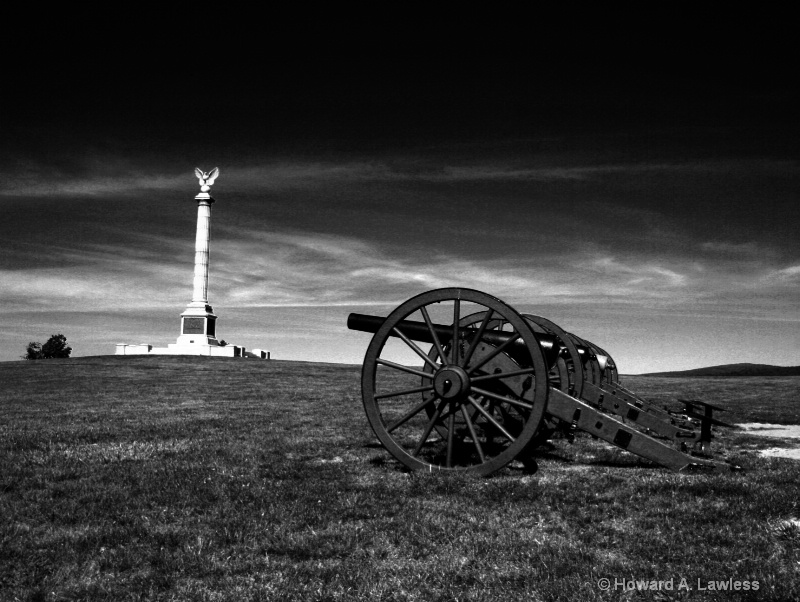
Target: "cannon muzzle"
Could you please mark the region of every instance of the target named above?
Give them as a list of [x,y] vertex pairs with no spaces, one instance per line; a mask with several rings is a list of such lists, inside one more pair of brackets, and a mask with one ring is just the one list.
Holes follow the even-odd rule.
[[[427,325],[423,322],[403,320],[395,327],[411,340],[431,344],[435,343]],[[562,350],[566,351],[566,347],[560,344],[557,336],[536,332],[534,334],[549,367],[553,366]],[[372,333],[376,333],[384,323],[385,318],[381,317],[355,313],[351,313],[348,317],[347,325],[349,329]],[[520,337],[508,346],[508,354],[522,364],[528,366],[531,361],[524,340]],[[492,346],[499,346],[507,342],[512,335],[508,332],[492,330],[485,330],[481,339]],[[432,324],[433,329],[440,343],[444,346],[453,338],[453,327],[448,325]],[[458,331],[460,340],[470,341],[478,332],[478,328],[468,327],[461,327]],[[389,336],[398,336],[393,331]]]

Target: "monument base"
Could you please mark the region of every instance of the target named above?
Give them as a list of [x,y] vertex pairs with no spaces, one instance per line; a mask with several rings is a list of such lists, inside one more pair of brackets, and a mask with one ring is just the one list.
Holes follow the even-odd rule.
[[214,346],[220,346],[220,341],[214,337],[206,335],[186,334],[178,336],[176,344],[178,345],[189,346],[199,345]]
[[181,315],[181,333],[177,341],[177,345],[203,345],[218,346],[219,342],[216,337],[215,328],[217,316],[214,314],[211,306],[204,302],[198,302],[192,301]]
[[117,344],[115,355],[179,355],[271,359],[269,351],[255,349],[249,352],[243,346],[231,345],[217,339],[215,329],[217,316],[213,312],[212,307],[204,302],[191,302],[181,316],[181,333],[178,337],[176,343],[163,347],[156,348],[148,344]]
[[223,357],[243,357],[245,351],[244,347],[233,345],[220,346],[215,338],[213,344],[206,344],[200,343],[188,344],[181,342],[180,336],[176,344],[168,344],[167,350],[169,355],[193,355]]
[[236,345],[202,344],[183,344],[179,342],[174,344],[170,344],[166,347],[158,348],[148,344],[131,344],[117,343],[115,355],[139,356],[144,355],[181,355],[244,358],[271,359],[270,351],[258,349],[247,351],[245,347]]

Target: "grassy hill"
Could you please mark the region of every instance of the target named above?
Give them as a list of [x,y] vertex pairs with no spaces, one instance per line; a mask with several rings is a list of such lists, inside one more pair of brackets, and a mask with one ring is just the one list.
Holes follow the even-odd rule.
[[695,376],[737,377],[748,376],[763,377],[786,376],[800,376],[800,366],[796,366],[786,367],[761,364],[743,363],[733,364],[721,365],[689,370],[668,372],[650,373],[642,376],[690,377]]
[[[488,480],[453,474],[408,473],[378,445],[361,408],[358,366],[210,358],[112,356],[0,364],[0,600],[570,600],[619,600],[640,594],[613,588],[614,579],[674,580],[674,590],[657,599],[686,599],[677,588],[683,578],[695,589],[690,599],[711,599],[708,580],[758,580],[759,590],[739,599],[778,600],[799,599],[800,530],[785,521],[800,516],[800,467],[790,460],[760,458],[752,451],[762,444],[757,438],[722,429],[715,441],[719,453],[745,467],[744,473],[693,475],[671,473],[603,443],[579,436],[573,446],[559,439],[541,453],[538,472],[530,475],[515,463]],[[625,378],[628,387],[664,404],[680,396],[700,397],[732,408],[726,420],[800,422],[797,378]],[[602,590],[602,578],[611,579],[612,591]],[[738,599],[726,591],[719,599]]]

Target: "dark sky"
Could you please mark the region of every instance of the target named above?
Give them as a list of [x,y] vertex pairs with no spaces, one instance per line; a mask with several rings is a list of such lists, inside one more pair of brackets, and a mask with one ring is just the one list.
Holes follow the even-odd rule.
[[0,360],[17,359],[27,343],[63,331],[78,355],[113,353],[115,342],[166,344],[178,337],[179,315],[191,298],[196,186],[193,169],[221,167],[214,193],[209,296],[219,318],[218,334],[230,342],[271,349],[273,357],[358,363],[369,336],[346,331],[346,315],[355,308],[384,315],[407,297],[439,286],[468,286],[492,293],[523,311],[539,313],[608,349],[627,373],[738,362],[800,364],[798,328],[800,294],[798,95],[789,76],[744,60],[720,67],[721,50],[693,61],[689,70],[669,61],[599,60],[552,62],[547,57],[466,59],[411,53],[391,60],[370,56],[368,47],[355,58],[317,53],[314,59],[230,52],[200,65],[130,56],[106,63],[89,52],[78,70],[53,61],[26,60],[6,80],[1,124],[0,302],[7,339]]

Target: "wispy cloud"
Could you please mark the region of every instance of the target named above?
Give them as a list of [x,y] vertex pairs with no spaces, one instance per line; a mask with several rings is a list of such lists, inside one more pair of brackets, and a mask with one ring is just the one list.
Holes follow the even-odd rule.
[[117,195],[124,196],[128,193],[151,190],[167,190],[185,187],[191,174],[182,175],[173,173],[154,172],[143,166],[138,166],[127,160],[105,155],[76,158],[66,167],[33,161],[18,161],[2,171],[3,185],[0,189],[0,197],[62,197],[101,196],[112,198]]
[[[220,181],[227,190],[269,190],[303,187],[315,187],[322,183],[370,181],[449,183],[461,182],[580,181],[618,174],[632,175],[685,172],[730,173],[742,168],[742,161],[701,161],[681,163],[651,162],[594,163],[565,166],[556,161],[557,157],[532,156],[527,164],[518,158],[512,165],[506,161],[430,158],[424,163],[397,155],[388,159],[315,160],[265,158],[256,165],[223,166]],[[154,171],[152,166],[136,165],[125,159],[116,159],[104,154],[77,159],[71,170],[30,161],[13,165],[13,169],[2,174],[4,183],[0,196],[99,196],[120,195],[151,190],[185,191],[193,180],[192,167],[188,166],[184,173]],[[753,169],[786,172],[797,167],[794,162],[762,160],[748,166]],[[714,243],[709,243],[709,249],[714,250]]]
[[714,241],[708,241],[700,244],[699,247],[701,251],[715,256],[721,259],[730,259],[736,261],[746,261],[750,260],[759,261],[771,261],[777,259],[780,255],[776,249],[767,245],[753,241],[742,242]]
[[646,284],[650,286],[665,285],[669,287],[687,286],[687,276],[654,263],[623,263],[613,257],[601,257],[591,261],[590,265],[598,271],[612,277],[622,277],[628,285]]
[[[590,303],[602,298],[604,303],[645,304],[655,301],[674,305],[769,286],[760,270],[748,275],[738,274],[736,279],[710,265],[619,256],[579,250],[564,254],[555,262],[552,256],[520,256],[498,259],[422,253],[400,255],[379,244],[343,236],[290,232],[270,232],[219,227],[211,246],[210,301],[229,307],[394,304],[427,289],[462,285],[490,292],[512,301]],[[140,307],[179,307],[188,302],[191,293],[193,258],[191,243],[147,235],[134,253],[126,247],[96,245],[81,249],[60,249],[60,258],[69,260],[70,267],[3,271],[0,301],[6,309],[51,310],[57,308],[85,311],[113,310],[133,304]],[[800,277],[800,265],[769,272],[775,286]]]
[[765,276],[769,280],[776,280],[782,282],[787,282],[800,280],[800,265],[795,265],[780,269],[771,271]]

